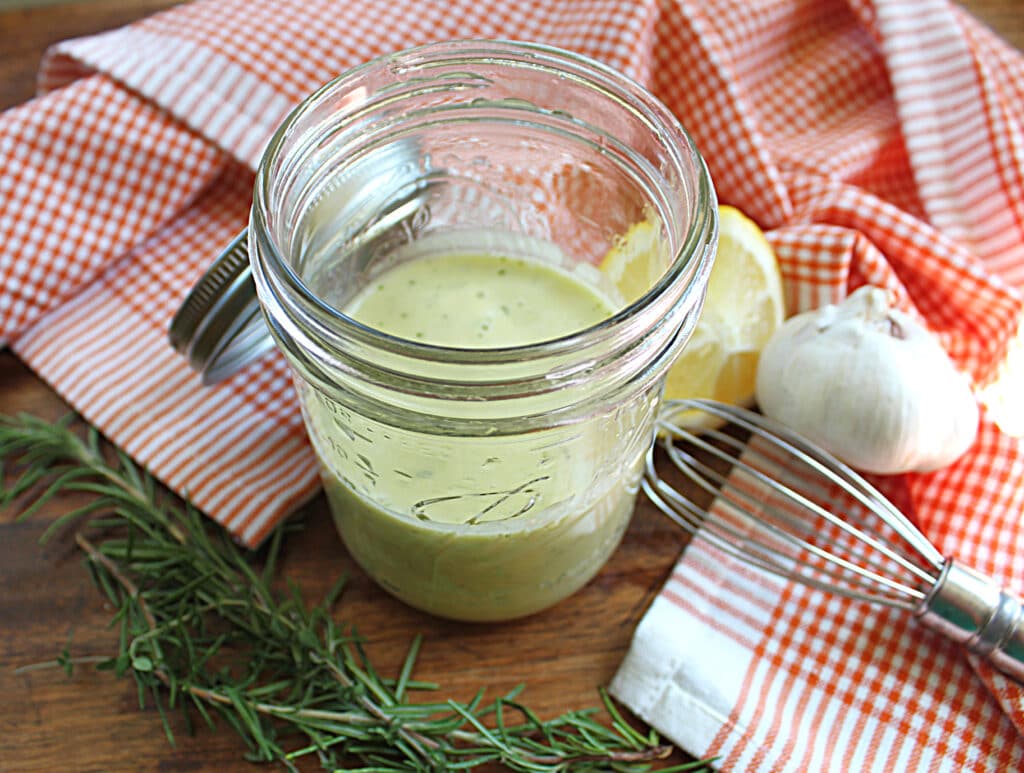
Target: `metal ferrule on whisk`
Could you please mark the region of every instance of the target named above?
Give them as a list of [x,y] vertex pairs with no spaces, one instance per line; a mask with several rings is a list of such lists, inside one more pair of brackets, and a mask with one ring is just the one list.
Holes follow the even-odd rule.
[[927,597],[915,611],[916,616],[926,626],[943,634],[972,652],[991,661],[996,668],[1024,683],[1024,611],[1021,600],[1002,589],[985,575],[946,559],[937,582]]

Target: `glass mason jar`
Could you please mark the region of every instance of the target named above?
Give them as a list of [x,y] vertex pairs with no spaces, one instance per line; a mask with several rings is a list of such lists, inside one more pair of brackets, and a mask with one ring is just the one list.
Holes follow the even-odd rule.
[[[614,551],[631,517],[645,453],[651,443],[666,370],[687,340],[701,309],[717,238],[717,201],[703,161],[675,117],[640,86],[595,61],[547,47],[489,40],[438,43],[379,58],[342,75],[302,102],[273,136],[258,170],[249,234],[251,262],[261,306],[277,344],[290,363],[334,520],[351,556],[384,588],[414,607],[457,620],[499,620],[525,615],[550,606],[585,585]],[[455,345],[398,337],[361,323],[345,312],[352,299],[397,265],[444,253],[471,253],[544,264],[609,301],[607,318],[568,334],[504,348],[475,348],[470,336]],[[410,288],[407,309],[430,303]]]

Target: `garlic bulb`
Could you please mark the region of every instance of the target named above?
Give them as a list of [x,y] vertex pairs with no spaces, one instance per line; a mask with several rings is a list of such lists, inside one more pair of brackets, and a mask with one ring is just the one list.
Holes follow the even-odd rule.
[[976,437],[979,410],[967,379],[959,373],[931,333],[906,313],[890,306],[888,292],[876,287],[861,287],[842,302],[794,316],[779,328],[760,354],[755,394],[761,411],[821,445],[849,465],[863,471],[889,474],[910,471],[931,471],[950,464],[970,447]]

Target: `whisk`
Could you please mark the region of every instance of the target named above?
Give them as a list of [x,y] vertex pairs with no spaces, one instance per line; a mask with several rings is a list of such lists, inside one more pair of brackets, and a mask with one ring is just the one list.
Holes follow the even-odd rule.
[[[944,557],[896,507],[862,477],[827,452],[778,423],[751,411],[705,400],[681,400],[668,403],[658,420],[667,459],[683,476],[689,496],[659,474],[655,447],[648,453],[643,487],[648,497],[670,518],[691,533],[698,533],[719,550],[769,572],[842,596],[910,611],[924,625],[942,633],[974,653],[989,659],[996,667],[1019,682],[1024,682],[1024,614],[1020,600],[985,576]],[[684,428],[698,424],[705,428],[698,431]],[[702,498],[712,502],[706,507],[698,503]]]

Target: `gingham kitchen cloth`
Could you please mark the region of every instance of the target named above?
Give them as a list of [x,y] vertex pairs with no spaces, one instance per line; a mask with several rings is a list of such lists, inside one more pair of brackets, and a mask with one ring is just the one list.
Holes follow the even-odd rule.
[[[56,45],[41,64],[40,98],[0,115],[0,343],[5,343],[116,443],[251,546],[317,487],[316,472],[283,361],[275,354],[219,386],[205,389],[166,343],[168,321],[194,280],[245,222],[254,168],[268,136],[294,103],[349,66],[400,47],[456,37],[497,37],[545,42],[599,58],[645,84],[681,118],[705,155],[721,199],[745,210],[765,228],[781,259],[791,313],[833,301],[866,281],[889,288],[927,323],[980,390],[995,379],[1020,321],[1024,280],[1024,58],[947,0],[683,0],[523,2],[516,0],[348,0],[210,0],[185,5],[118,31]],[[621,700],[696,756],[717,756],[722,770],[1024,770],[1024,690],[895,614],[825,596],[726,562],[698,539],[688,549],[643,621],[612,689]],[[987,410],[975,448],[946,471],[884,480],[885,490],[943,551],[1024,591],[1024,449]]]

